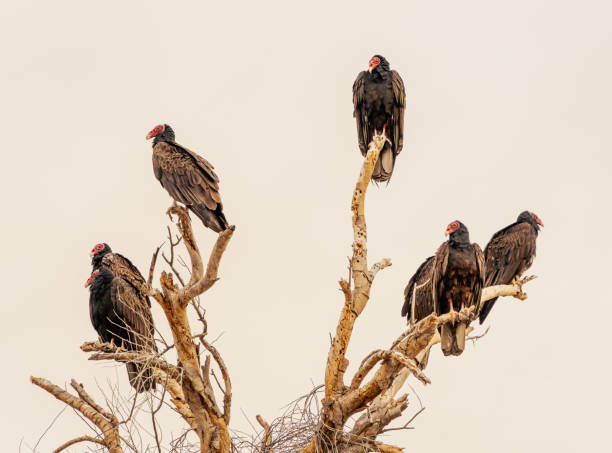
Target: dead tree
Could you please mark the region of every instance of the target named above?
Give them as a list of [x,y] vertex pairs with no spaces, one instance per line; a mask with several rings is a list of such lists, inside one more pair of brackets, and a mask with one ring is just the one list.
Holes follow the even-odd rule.
[[[313,438],[299,453],[360,453],[371,452],[400,453],[402,448],[382,443],[376,439],[408,406],[408,394],[396,397],[409,375],[414,375],[422,384],[429,384],[430,380],[423,372],[424,367],[419,359],[435,344],[439,341],[438,326],[445,322],[461,319],[469,323],[476,317],[474,307],[457,312],[440,316],[432,315],[417,323],[399,336],[388,349],[374,350],[363,359],[357,371],[349,381],[344,380],[349,361],[346,355],[356,319],[363,311],[369,300],[370,290],[375,277],[379,271],[391,265],[390,259],[383,259],[369,267],[367,258],[367,234],[365,218],[365,196],[375,164],[387,138],[382,135],[376,135],[371,142],[354,191],[351,204],[353,232],[353,240],[348,281],[341,278],[339,285],[344,297],[344,303],[327,358],[323,405]],[[498,296],[514,296],[522,299],[526,297],[520,288],[529,278],[514,285],[504,285],[485,288],[482,295],[482,302]],[[346,425],[357,416],[356,421]]]
[[[174,204],[168,211],[169,216],[175,215],[180,236],[173,239],[169,228],[170,258],[161,253],[172,272],[162,272],[160,280],[161,289],[150,288],[159,249],[153,254],[148,281],[150,295],[162,306],[175,341],[158,353],[126,350],[114,345],[96,342],[83,343],[81,350],[92,353],[89,359],[145,363],[154,370],[154,377],[163,389],[163,395],[169,394],[173,408],[197,437],[197,449],[203,453],[251,452],[256,453],[363,453],[367,452],[400,453],[404,449],[377,441],[379,435],[388,430],[406,428],[411,420],[397,428],[389,428],[390,423],[400,417],[408,406],[408,394],[397,395],[410,374],[425,385],[431,382],[424,372],[427,363],[424,359],[432,346],[439,342],[438,326],[445,322],[461,320],[470,324],[477,315],[474,306],[439,316],[433,314],[408,328],[386,349],[374,350],[364,358],[350,380],[345,377],[348,366],[347,352],[356,320],[362,313],[369,300],[371,287],[378,272],[391,265],[390,259],[383,259],[368,267],[365,198],[375,163],[386,140],[385,135],[376,135],[371,142],[356,185],[351,202],[353,238],[348,280],[340,279],[339,284],[344,300],[335,334],[328,353],[323,385],[293,403],[288,412],[268,423],[257,415],[257,420],[264,430],[257,436],[230,435],[229,427],[231,411],[232,389],[228,370],[219,352],[206,338],[207,324],[198,298],[217,281],[219,263],[233,233],[233,227],[220,233],[211,253],[205,270],[192,230],[187,210]],[[103,446],[112,453],[123,453],[122,443],[129,444],[132,451],[139,451],[121,432],[119,419],[113,411],[103,409],[73,380],[71,384],[78,394],[78,398],[45,379],[31,377],[32,382],[46,390],[93,422],[98,431],[95,437],[83,436],[69,441],[58,448],[58,452],[78,442],[92,442]],[[524,300],[522,285],[534,277],[529,277],[513,284],[483,288],[481,302],[500,296],[512,296]],[[182,241],[189,255],[191,272],[188,280],[182,278],[176,267],[175,247]],[[189,305],[194,309],[202,326],[202,332],[194,335],[186,315]],[[179,361],[172,365],[163,356],[169,349],[176,349]],[[185,436],[181,436],[172,446],[172,451],[179,451],[186,446]],[[211,371],[211,356],[221,373],[220,382]],[[212,375],[221,393],[223,402],[218,402],[211,380]],[[208,352],[204,365],[200,361],[200,348]],[[159,452],[159,443],[153,410],[153,426]],[[319,407],[319,389],[324,393]],[[165,400],[162,395],[157,411]]]

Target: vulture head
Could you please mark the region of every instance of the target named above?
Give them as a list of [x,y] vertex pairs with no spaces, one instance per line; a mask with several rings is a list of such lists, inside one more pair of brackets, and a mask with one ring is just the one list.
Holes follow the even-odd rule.
[[166,124],[161,124],[163,125],[158,125],[149,132],[146,137],[147,141],[148,140],[154,137],[153,146],[159,142],[175,142],[175,135],[173,130],[170,126]]
[[544,226],[540,218],[534,213],[528,211],[524,211],[520,213],[517,219],[517,222],[526,222],[532,225],[537,234],[540,228]]
[[462,222],[455,220],[448,225],[445,232],[445,235],[449,236],[449,242],[460,244],[469,244],[469,232],[466,226]]
[[104,243],[97,243],[92,249],[90,253],[90,257],[92,258],[92,264],[95,268],[99,264],[104,256],[108,253],[112,252],[112,250],[108,244]]
[[368,70],[371,74],[372,72],[376,73],[385,72],[390,70],[390,66],[388,61],[384,57],[380,55],[374,55],[369,62],[369,68]]
[[114,278],[114,274],[108,269],[101,268],[93,271],[88,279],[85,284],[85,287],[89,287],[90,292],[98,293],[105,290]]
[[98,270],[94,270],[84,285],[86,288],[89,287],[99,274],[101,272]]

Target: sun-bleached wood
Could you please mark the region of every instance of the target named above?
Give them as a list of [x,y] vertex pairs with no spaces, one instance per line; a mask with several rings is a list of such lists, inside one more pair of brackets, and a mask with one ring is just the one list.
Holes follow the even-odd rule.
[[[102,436],[103,445],[108,449],[109,453],[123,453],[120,441],[117,418],[113,415],[104,410],[97,404],[93,400],[85,391],[82,386],[73,379],[70,384],[78,392],[79,396],[78,398],[44,378],[30,377],[32,383],[44,389],[58,399],[79,412],[97,426]],[[66,447],[69,445],[65,444],[61,447]]]

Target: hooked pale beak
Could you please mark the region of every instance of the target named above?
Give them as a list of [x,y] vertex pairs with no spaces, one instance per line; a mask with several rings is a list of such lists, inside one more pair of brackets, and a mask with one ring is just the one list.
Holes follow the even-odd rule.
[[544,227],[544,225],[542,221],[538,218],[536,221],[539,226]]
[[94,256],[96,254],[93,252],[94,251],[90,252],[89,257],[90,255],[90,258]]
[[88,279],[85,284],[84,286],[86,289],[89,285],[90,287],[91,281]]
[[447,229],[445,232],[445,236],[449,236],[451,234],[449,230]]
[[148,140],[154,137],[156,135],[152,132],[154,131],[152,131],[148,133],[146,137],[146,140]]

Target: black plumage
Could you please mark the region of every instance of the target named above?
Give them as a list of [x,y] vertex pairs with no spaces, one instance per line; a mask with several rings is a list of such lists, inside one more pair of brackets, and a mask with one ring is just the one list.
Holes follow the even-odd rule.
[[200,218],[204,225],[216,232],[220,232],[228,228],[228,224],[224,214],[219,189],[219,180],[212,165],[200,156],[175,142],[175,135],[173,129],[167,124],[157,126],[147,135],[147,139],[153,138],[153,154],[152,158],[154,174],[160,183],[168,192],[174,200],[182,203],[196,215]]
[[373,172],[372,179],[377,182],[389,181],[392,175],[396,157],[401,152],[403,145],[404,113],[405,107],[405,91],[402,79],[397,71],[391,69],[388,61],[380,55],[376,55],[369,61],[369,70],[360,72],[353,85],[353,93],[354,115],[356,119],[359,147],[363,155],[367,154],[368,146],[375,132],[379,133],[384,130],[391,143],[386,143],[381,151]]
[[[516,222],[495,233],[485,248],[485,257],[486,271],[485,286],[490,286],[506,284],[510,284],[531,266],[536,255],[536,241],[540,227],[544,224],[535,214],[525,210],[518,217]],[[490,312],[497,298],[484,302],[479,314],[479,318],[481,325]]]
[[[435,312],[438,315],[468,307],[475,306],[478,311],[484,280],[484,256],[478,244],[470,242],[467,227],[459,221],[455,221],[448,225],[446,232],[449,236],[449,240],[441,245],[434,256],[428,258],[417,270],[409,282],[404,293],[404,302],[401,313],[411,322],[416,322]],[[440,331],[442,348],[444,355],[460,355],[464,348],[466,323],[462,322],[450,323],[441,326]]]
[[[113,252],[107,244],[97,244],[92,251],[92,259],[93,271],[86,285],[90,290],[89,308],[92,325],[104,342],[111,342],[132,351],[158,352],[154,339],[154,327],[149,300],[146,294],[146,282],[136,267],[126,258]],[[152,370],[143,363],[126,363],[130,384],[139,392],[156,388]]]

